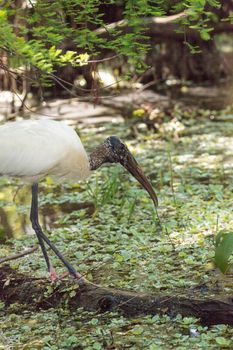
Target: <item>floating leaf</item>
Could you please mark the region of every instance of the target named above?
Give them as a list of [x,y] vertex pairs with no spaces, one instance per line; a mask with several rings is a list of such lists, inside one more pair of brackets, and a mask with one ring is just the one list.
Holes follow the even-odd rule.
[[230,340],[225,339],[227,338],[221,337],[216,337],[216,342],[219,346],[220,344],[220,347],[229,347],[230,345]]

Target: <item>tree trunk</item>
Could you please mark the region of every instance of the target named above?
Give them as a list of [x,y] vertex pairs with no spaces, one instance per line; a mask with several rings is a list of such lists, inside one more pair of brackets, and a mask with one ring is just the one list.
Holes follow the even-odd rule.
[[[205,325],[224,324],[233,325],[233,307],[232,298],[225,301],[214,299],[199,300],[186,297],[181,297],[170,295],[159,295],[133,292],[107,288],[102,287],[88,282],[81,286],[71,280],[61,282],[57,285],[53,286],[49,280],[45,279],[32,278],[12,270],[9,266],[5,265],[0,270],[0,300],[4,302],[6,307],[14,303],[22,304],[24,308],[32,310],[55,308],[64,303],[73,311],[81,307],[88,311],[106,312],[107,311],[117,311],[121,313],[126,317],[133,317],[143,315],[167,314],[173,316],[180,314],[183,316],[191,316],[199,318],[201,323]],[[54,289],[48,294],[48,286]]]
[[[153,67],[153,76],[155,81],[158,80],[162,81],[171,78],[181,79],[185,81],[192,81],[198,83],[209,81],[209,82],[218,83],[222,78],[226,78],[229,73],[222,53],[217,50],[215,43],[213,40],[205,42],[197,39],[191,40],[188,43],[197,48],[197,53],[191,53],[190,49],[185,45],[183,41],[172,39],[165,39],[159,50],[158,47],[154,46],[147,56],[148,64]],[[147,83],[153,79],[147,79],[142,80],[143,83]]]

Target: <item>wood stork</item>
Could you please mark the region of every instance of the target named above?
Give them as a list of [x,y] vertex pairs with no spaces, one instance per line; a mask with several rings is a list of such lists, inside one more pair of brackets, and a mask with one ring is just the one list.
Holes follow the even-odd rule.
[[21,178],[27,182],[31,183],[32,199],[31,204],[30,219],[34,230],[36,234],[44,256],[50,276],[51,280],[55,280],[57,277],[56,273],[50,261],[46,248],[45,243],[49,246],[66,267],[71,275],[78,279],[79,282],[83,281],[82,277],[64,257],[43,232],[38,219],[38,182],[46,176],[49,175],[57,178],[79,180],[85,179],[90,175],[92,171],[98,168],[105,163],[119,163],[131,173],[147,191],[152,199],[156,207],[158,203],[156,195],[151,185],[138,164],[124,143],[118,137],[114,136],[109,137],[91,153],[88,157],[79,137],[72,128],[61,122],[50,120],[27,120],[23,121],[10,122],[0,126],[0,175],[4,175]]

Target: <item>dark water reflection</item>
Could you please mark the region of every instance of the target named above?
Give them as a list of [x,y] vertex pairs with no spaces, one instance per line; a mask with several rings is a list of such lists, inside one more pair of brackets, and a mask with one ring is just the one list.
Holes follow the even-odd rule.
[[[22,188],[17,192],[17,187],[8,185],[0,188],[0,242],[3,243],[12,238],[19,238],[26,234],[34,234],[29,217],[30,215],[30,210],[31,194],[29,185]],[[73,203],[68,201],[60,204],[47,204],[39,207],[39,213],[41,225],[47,230],[60,226],[55,222],[65,214],[71,213],[78,210],[86,209],[87,215],[92,215],[95,209],[93,202],[83,202]]]

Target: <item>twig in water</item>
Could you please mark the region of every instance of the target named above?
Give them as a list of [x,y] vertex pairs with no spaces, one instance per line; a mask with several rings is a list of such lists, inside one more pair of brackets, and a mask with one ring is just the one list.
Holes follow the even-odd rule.
[[169,164],[170,178],[171,176],[170,184],[172,192],[172,194],[175,207],[176,205],[176,199],[174,187],[174,179],[173,166],[172,162],[171,153],[170,147],[169,146],[168,151]]
[[38,249],[38,246],[34,246],[32,247],[21,252],[21,253],[10,255],[6,257],[0,259],[0,264],[5,262],[8,261],[17,259],[24,256],[32,253]]
[[163,223],[162,222],[158,212],[158,210],[159,209],[155,208],[156,217],[157,217],[159,225],[163,233],[163,231],[165,231],[165,235],[166,234],[171,245],[173,249],[174,251],[175,249],[175,245],[172,240],[170,236],[170,233],[169,233],[167,228],[165,224]]

